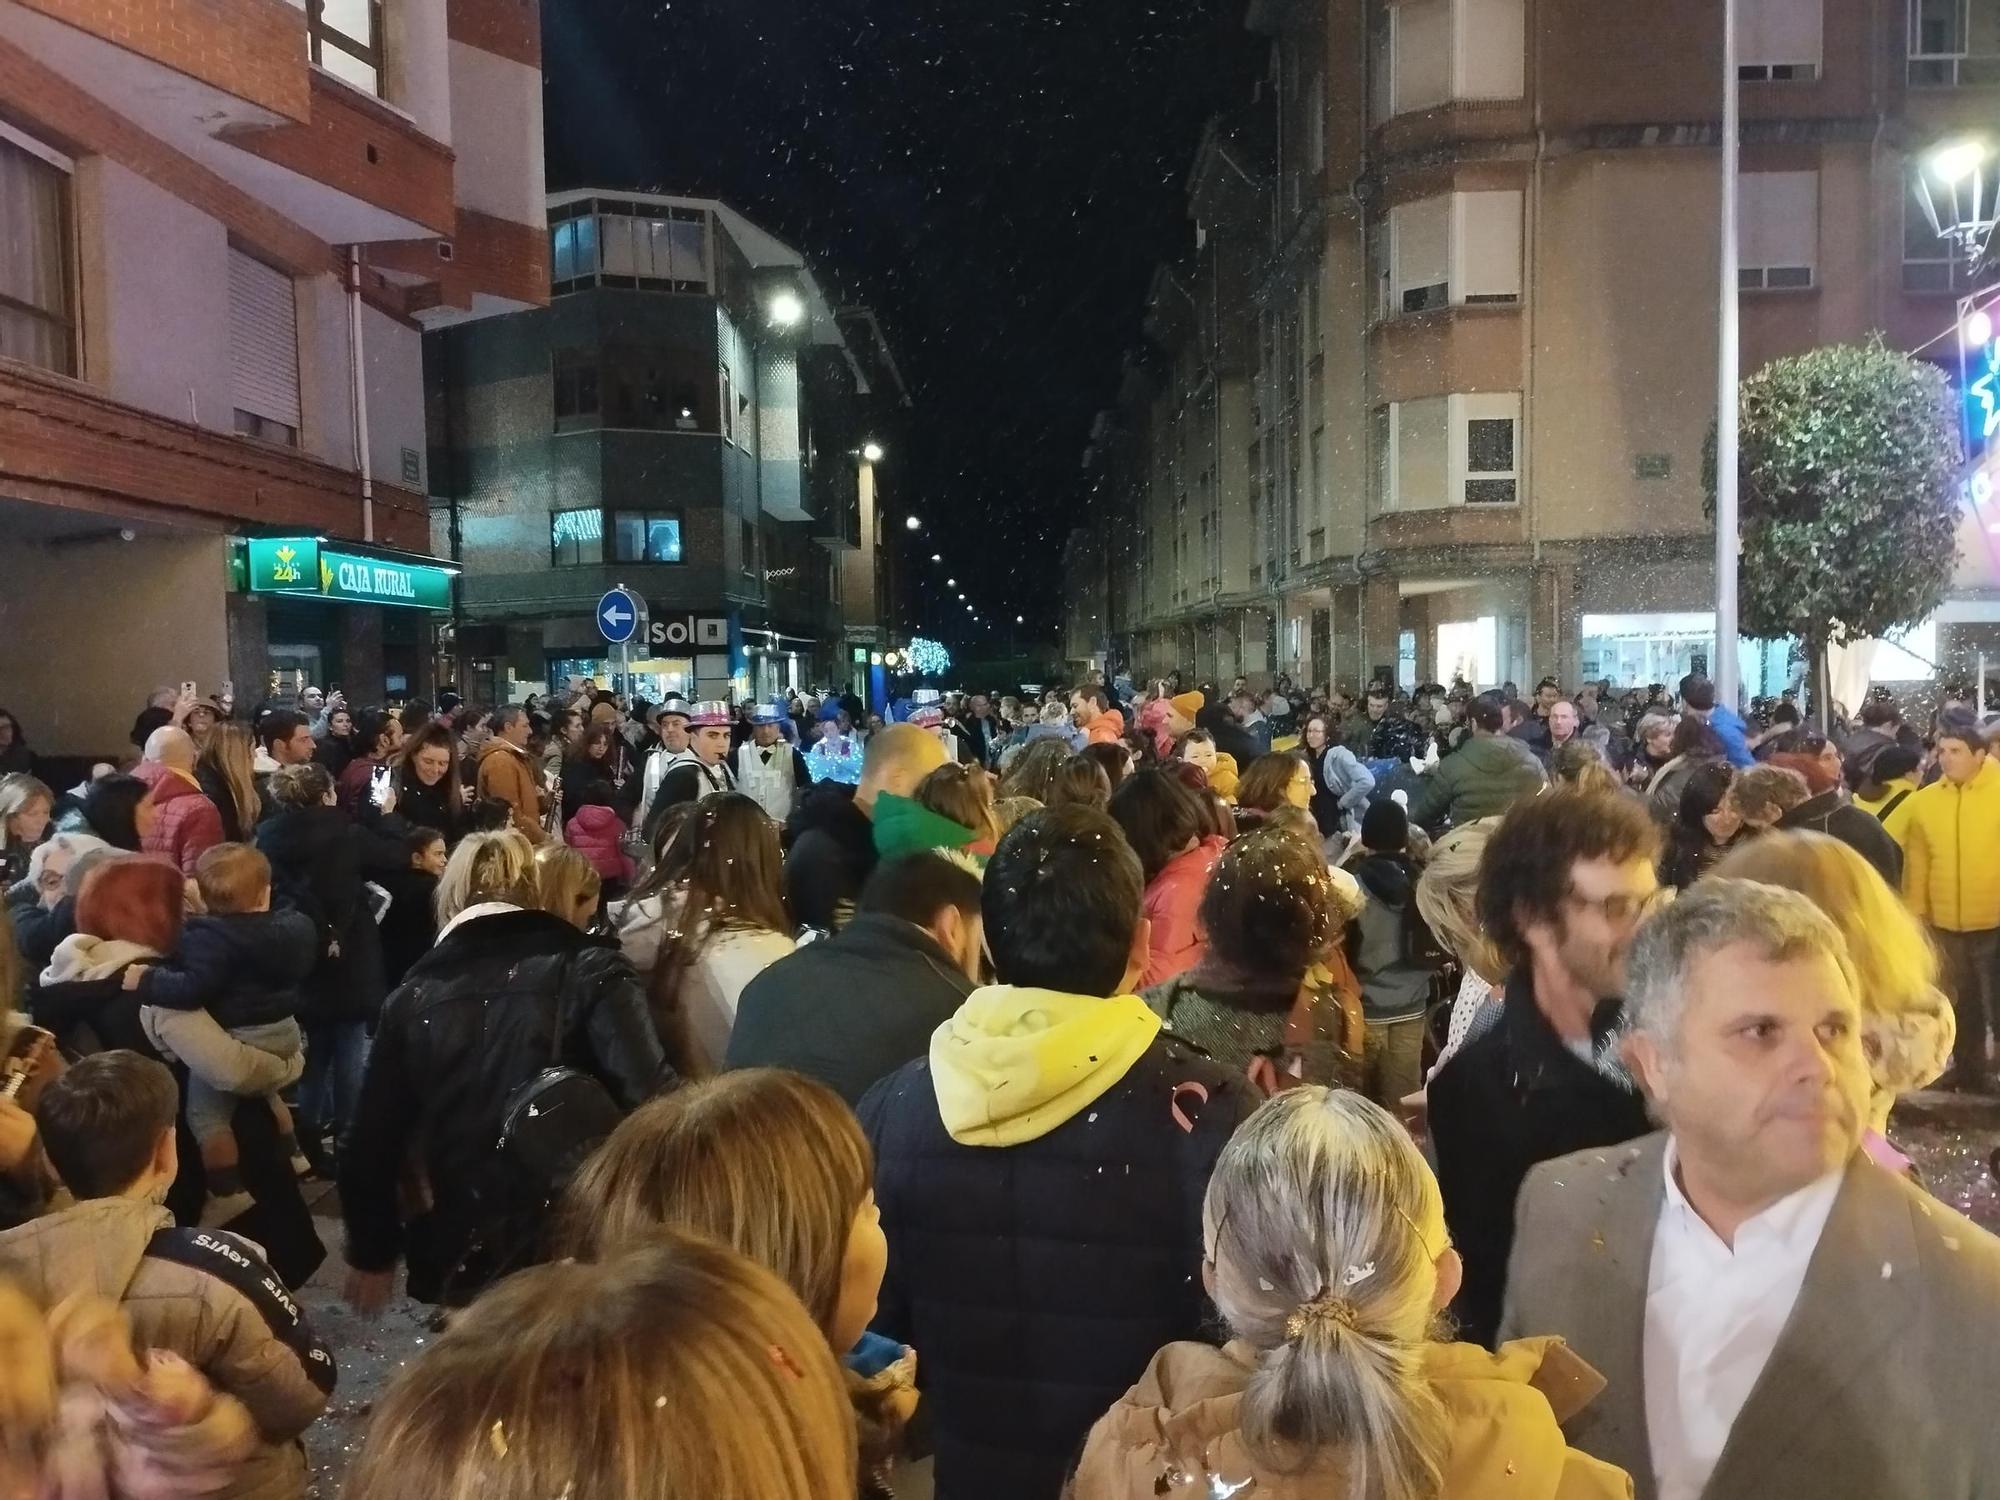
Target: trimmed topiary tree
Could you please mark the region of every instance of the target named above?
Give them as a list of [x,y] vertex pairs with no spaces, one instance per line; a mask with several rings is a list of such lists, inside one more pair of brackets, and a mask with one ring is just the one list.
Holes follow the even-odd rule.
[[[1816,712],[1824,728],[1826,647],[1915,625],[1937,610],[1955,568],[1962,465],[1959,431],[1946,378],[1936,367],[1884,347],[1878,335],[1864,345],[1834,345],[1774,361],[1740,384],[1739,609],[1742,633],[1767,640],[1795,634],[1807,650]],[[1708,514],[1714,516],[1715,438],[1712,426],[1704,455]]]

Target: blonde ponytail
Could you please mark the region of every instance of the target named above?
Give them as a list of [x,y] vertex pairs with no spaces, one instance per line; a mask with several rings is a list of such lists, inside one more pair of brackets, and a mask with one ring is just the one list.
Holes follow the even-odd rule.
[[1423,1373],[1421,1349],[1432,1327],[1437,1258],[1446,1245],[1436,1184],[1406,1133],[1387,1113],[1357,1094],[1309,1086],[1269,1099],[1233,1137],[1219,1160],[1204,1204],[1217,1303],[1233,1332],[1260,1354],[1242,1403],[1242,1438],[1259,1460],[1280,1472],[1296,1472],[1324,1459],[1336,1462],[1351,1476],[1356,1500],[1429,1500],[1439,1492],[1444,1436],[1443,1409]]

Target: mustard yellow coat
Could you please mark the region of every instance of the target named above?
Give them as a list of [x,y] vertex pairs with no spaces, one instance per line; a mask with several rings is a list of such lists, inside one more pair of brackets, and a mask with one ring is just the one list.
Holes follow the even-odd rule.
[[[1351,1478],[1338,1455],[1329,1454],[1297,1473],[1274,1472],[1247,1454],[1240,1433],[1241,1396],[1257,1361],[1255,1351],[1241,1341],[1219,1349],[1196,1343],[1176,1343],[1161,1350],[1129,1394],[1091,1429],[1066,1500],[1203,1500],[1254,1480],[1242,1493],[1260,1500],[1322,1500],[1351,1492]],[[1506,1343],[1496,1354],[1466,1343],[1424,1345],[1424,1369],[1445,1410],[1449,1433],[1439,1500],[1630,1500],[1634,1489],[1625,1472],[1567,1447],[1558,1423],[1582,1409],[1604,1386],[1601,1377],[1559,1339],[1541,1338]]]

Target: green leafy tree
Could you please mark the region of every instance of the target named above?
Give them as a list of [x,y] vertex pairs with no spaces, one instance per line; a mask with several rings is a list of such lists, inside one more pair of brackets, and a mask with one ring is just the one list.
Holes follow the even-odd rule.
[[[1795,634],[1806,647],[1822,724],[1826,647],[1916,624],[1937,610],[1955,567],[1962,455],[1958,429],[1945,376],[1936,367],[1884,347],[1878,335],[1862,346],[1836,344],[1773,362],[1740,384],[1739,608],[1742,633],[1767,640]],[[1714,516],[1715,436],[1711,428],[1705,458],[1709,516]]]

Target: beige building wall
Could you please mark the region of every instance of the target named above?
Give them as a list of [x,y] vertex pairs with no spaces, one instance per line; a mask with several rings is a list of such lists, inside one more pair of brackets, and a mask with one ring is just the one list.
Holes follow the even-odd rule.
[[[204,693],[215,690],[230,672],[226,614],[227,540],[219,535],[162,535],[150,532],[129,543],[117,539],[0,546],[0,631],[9,645],[0,655],[0,702],[17,717],[38,754],[113,756],[132,750],[126,735],[151,690],[193,677]],[[79,600],[88,598],[90,637],[106,647],[95,654],[87,674],[75,671]]]

